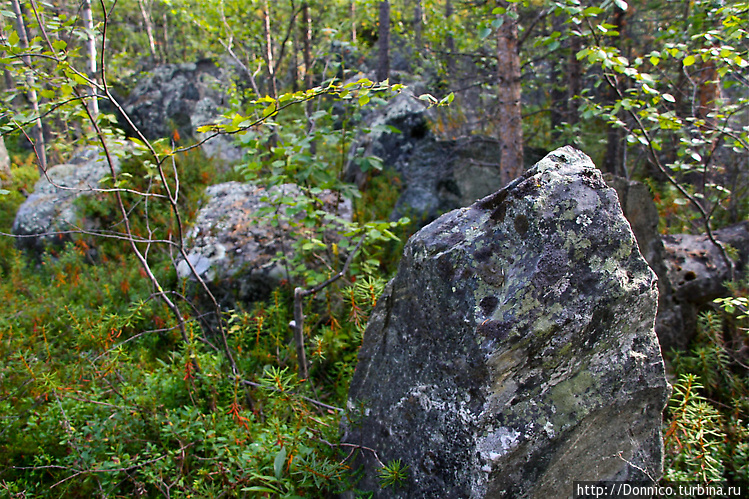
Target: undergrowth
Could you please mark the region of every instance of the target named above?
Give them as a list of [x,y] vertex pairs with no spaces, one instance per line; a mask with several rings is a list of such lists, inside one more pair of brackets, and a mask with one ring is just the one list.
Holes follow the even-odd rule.
[[725,482],[745,486],[749,481],[749,307],[747,282],[729,284],[732,296],[714,301],[712,309],[700,315],[698,335],[688,352],[674,352],[671,365],[678,379],[667,412],[667,424],[665,433],[666,469],[665,478],[674,481]]
[[[275,290],[269,299],[246,310],[226,311],[228,343],[237,360],[239,374],[234,376],[214,338],[205,334],[195,320],[188,321],[188,341],[184,342],[172,315],[159,299],[121,240],[80,236],[65,246],[52,248],[42,257],[20,253],[9,238],[0,238],[0,431],[0,496],[15,497],[323,497],[352,486],[345,453],[338,448],[339,424],[366,321],[385,285],[385,268],[394,270],[395,251],[370,246],[352,267],[351,277],[326,288],[305,303],[307,354],[310,361],[310,381],[300,381],[296,374],[296,353],[291,337],[292,299],[285,285]],[[177,157],[185,213],[194,216],[206,184],[214,180],[210,165],[197,155]],[[163,238],[176,228],[167,204],[126,199],[138,234]],[[10,194],[0,199],[0,231],[9,232],[14,213],[35,179],[32,164],[16,169]],[[78,202],[84,216],[98,219],[103,229],[117,232],[117,214],[110,197],[96,196]],[[124,162],[122,171],[131,174],[134,188],[156,192],[149,182],[147,166],[137,157]],[[151,264],[162,282],[177,284],[168,251],[153,249],[164,253]],[[374,211],[356,216],[367,219],[389,213],[392,206],[382,201]]]

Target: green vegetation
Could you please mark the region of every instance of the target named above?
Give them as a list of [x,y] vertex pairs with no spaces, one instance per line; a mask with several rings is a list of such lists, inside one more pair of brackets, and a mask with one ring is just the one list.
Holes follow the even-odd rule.
[[[366,320],[396,266],[402,246],[419,221],[387,221],[399,194],[400,179],[377,158],[353,156],[367,177],[363,191],[343,180],[351,146],[364,129],[366,114],[408,85],[426,88],[421,100],[437,107],[430,128],[441,139],[481,133],[505,139],[498,88],[509,80],[523,87],[521,141],[536,154],[569,143],[584,149],[606,171],[646,182],[654,193],[664,232],[706,232],[749,218],[747,55],[749,4],[739,1],[496,1],[405,0],[390,2],[391,81],[375,82],[358,71],[377,65],[379,0],[272,2],[268,0],[130,0],[91,2],[10,0],[12,9],[1,11],[0,63],[3,73],[0,129],[14,161],[9,175],[0,177],[0,232],[9,233],[16,212],[40,175],[38,166],[60,164],[82,145],[100,147],[125,159],[93,196],[77,200],[85,218],[98,220],[102,227],[37,256],[19,253],[11,236],[0,239],[0,496],[23,497],[317,497],[357,486],[348,464],[357,449],[339,448],[338,429]],[[677,352],[667,360],[678,381],[666,415],[667,479],[749,481],[747,283],[731,285],[732,296],[716,303],[701,317],[700,334],[689,352]],[[265,302],[230,312],[215,306],[215,323],[199,322],[173,267],[208,184],[234,178],[267,187],[287,183],[299,185],[300,197],[274,199],[261,215],[273,224],[285,224],[299,236],[287,261],[289,279]],[[194,62],[205,57],[236,68],[224,119],[196,131],[233,136],[245,155],[234,171],[222,173],[193,146],[177,136],[151,141],[134,130],[125,147],[113,89],[126,96],[143,70],[157,63]],[[322,210],[325,188],[354,204],[353,221],[345,221]],[[380,470],[382,486],[398,488],[409,472],[400,461],[391,461]],[[509,24],[516,28],[517,49],[503,54],[498,38],[512,36]],[[520,77],[504,74],[503,56],[519,59]],[[300,358],[291,320],[306,343]],[[303,306],[303,322],[295,321],[294,304]],[[309,367],[309,379],[299,378],[300,366]],[[721,246],[727,262],[734,252]],[[345,269],[343,279],[326,283]]]
[[[232,374],[223,355],[192,319],[187,322],[188,342],[182,341],[178,326],[167,308],[155,296],[140,267],[119,240],[99,247],[98,262],[91,264],[88,237],[82,237],[62,248],[48,252],[39,264],[14,249],[12,238],[0,239],[4,256],[0,289],[0,406],[3,414],[0,435],[0,488],[10,495],[23,492],[38,497],[89,497],[93,496],[144,497],[181,496],[208,497],[274,494],[284,497],[316,495],[322,489],[334,490],[346,487],[346,465],[337,447],[338,425],[366,319],[385,283],[380,276],[365,274],[366,260],[356,266],[353,283],[327,288],[306,306],[312,383],[297,379],[294,346],[290,341],[291,300],[288,292],[279,287],[269,302],[226,315],[228,343],[237,360],[238,376]],[[17,167],[10,195],[3,198],[3,220],[10,221],[17,207],[26,167]],[[166,253],[150,265],[165,285],[179,286]],[[107,218],[113,211],[111,196],[85,202],[85,212]],[[206,162],[184,168],[186,178],[210,180]],[[151,205],[150,222],[168,214],[169,206]],[[136,173],[142,165],[134,157],[122,169]],[[196,182],[192,187],[198,194],[205,183]]]
[[741,485],[749,482],[749,380],[746,373],[749,362],[746,345],[749,328],[749,308],[747,282],[730,285],[733,292],[732,296],[715,300],[711,309],[700,316],[699,335],[689,352],[675,352],[670,361],[679,382],[674,385],[674,393],[667,412],[667,428],[665,435],[667,455],[666,478],[675,481],[727,482]]

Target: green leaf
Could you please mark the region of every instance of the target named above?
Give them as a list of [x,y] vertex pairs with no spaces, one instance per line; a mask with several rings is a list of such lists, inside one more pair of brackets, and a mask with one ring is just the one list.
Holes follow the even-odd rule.
[[437,103],[438,102],[436,98],[430,94],[423,94],[418,97],[419,100],[422,100],[430,103],[431,104]]
[[275,101],[272,100],[270,105],[263,110],[262,117],[265,118],[269,117],[276,113],[276,105]]
[[594,17],[604,12],[603,9],[602,9],[598,7],[593,6],[586,8],[583,12],[583,16],[588,17]]
[[81,85],[87,85],[90,83],[86,80],[87,79],[78,73],[74,72],[71,75],[72,79],[77,83]]
[[367,94],[363,94],[359,96],[358,103],[361,106],[363,106],[370,102],[370,96]]
[[484,27],[480,29],[478,34],[480,39],[484,39],[488,37],[492,32],[492,29],[488,27]]
[[622,0],[614,0],[615,5],[621,9],[621,10],[625,11],[628,9],[628,5],[626,1]]
[[686,66],[690,66],[694,64],[695,62],[695,57],[691,55],[688,56],[684,58],[683,65]]
[[274,460],[274,473],[276,478],[280,480],[283,471],[283,467],[286,460],[286,450],[283,446],[277,454]]
[[672,95],[668,93],[663,93],[665,94],[662,94],[663,99],[669,102],[675,103],[675,99]]
[[12,31],[8,37],[8,41],[9,45],[14,46],[18,43],[20,39],[18,34],[14,31]]

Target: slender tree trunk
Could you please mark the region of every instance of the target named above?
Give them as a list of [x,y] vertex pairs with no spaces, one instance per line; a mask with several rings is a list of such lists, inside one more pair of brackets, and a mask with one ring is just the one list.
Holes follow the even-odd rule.
[[448,73],[452,75],[455,73],[455,46],[454,39],[450,30],[452,21],[453,9],[451,0],[446,0],[445,9],[445,20],[448,31],[446,37],[446,49],[447,53],[446,58]]
[[291,74],[292,82],[292,91],[296,93],[299,89],[299,51],[300,47],[299,36],[298,30],[294,29],[292,36],[292,62],[291,60],[292,68]]
[[352,44],[356,44],[357,38],[356,12],[356,0],[350,0],[349,4],[350,8],[351,34],[351,38]]
[[[623,161],[623,146],[625,138],[621,128],[610,125],[607,132],[607,150],[603,166],[603,170],[618,176],[626,177],[626,174]],[[625,40],[625,30],[626,26],[625,19],[626,12],[617,6],[615,6],[615,13],[612,23],[620,33],[619,37],[615,38],[614,45],[621,49],[622,42]],[[608,98],[610,102],[615,102],[619,96],[615,88],[610,88]],[[617,117],[621,120],[624,120],[624,113],[622,110]],[[624,77],[622,76],[616,76],[617,81]]]
[[[311,89],[314,85],[312,66],[313,66],[312,51],[312,24],[310,12],[309,3],[305,2],[302,6],[303,51],[304,64],[305,68],[304,79],[304,84],[306,89]],[[309,134],[313,131],[315,124],[312,118],[313,112],[313,100],[309,99],[306,103],[307,131]],[[310,144],[310,154],[314,156],[316,154],[317,142],[313,140]]]
[[422,17],[423,17],[421,0],[416,0],[414,10],[414,21],[413,21],[415,37],[415,45],[416,53],[418,54],[422,53],[423,49],[423,40],[422,42],[423,30]]
[[165,63],[169,62],[169,47],[170,43],[168,25],[168,16],[166,11],[162,15],[163,29],[162,58]]
[[139,8],[143,19],[147,37],[149,44],[149,51],[153,60],[156,61],[157,57],[155,45],[155,40],[153,30],[153,25],[150,13],[145,3],[145,0],[138,0]]
[[84,0],[82,12],[84,24],[86,29],[87,39],[86,43],[88,59],[87,63],[88,76],[92,83],[89,89],[90,99],[88,103],[89,111],[94,118],[98,117],[99,111],[96,80],[97,82],[97,54],[96,39],[94,31],[93,15],[92,11],[91,0]]
[[[38,165],[42,175],[46,174],[47,164],[43,127],[40,115],[39,103],[36,88],[35,81],[31,72],[32,61],[29,55],[24,55],[22,59],[25,65],[29,68],[26,79],[27,89],[27,96],[35,116],[35,125],[32,132],[35,152],[38,161]],[[19,38],[19,42],[25,53],[28,50],[29,40],[23,16],[23,12],[19,0],[11,0],[12,7],[16,18],[16,28]]]
[[270,5],[268,0],[264,0],[263,22],[265,35],[266,49],[265,55],[269,80],[270,97],[277,98],[276,76],[273,53],[272,36],[270,18],[271,18]]
[[[312,24],[310,14],[309,5],[306,1],[302,7],[303,52],[304,66],[304,84],[306,89],[310,89],[313,87],[312,58],[312,54],[311,50],[312,46]],[[311,110],[311,99],[308,103],[308,110]]]
[[695,116],[706,121],[707,124],[714,123],[714,118],[709,115],[717,111],[720,98],[720,78],[718,74],[715,62],[712,58],[707,61],[701,63],[699,82],[697,96],[697,103]]
[[518,35],[517,17],[512,14],[517,12],[517,4],[499,0],[497,5],[506,9],[506,13],[499,15],[505,19],[497,33],[497,46],[498,68],[497,79],[498,87],[500,150],[500,170],[501,183],[506,184],[523,173],[523,140],[521,107],[520,60],[518,50]]
[[[556,58],[551,58],[551,89],[550,96],[551,100],[550,111],[550,123],[552,139],[556,142],[560,138],[562,125],[566,120],[568,102],[564,75],[563,60],[556,60]],[[565,30],[564,23],[565,17],[561,15],[553,15],[551,21],[552,31],[561,33]]]
[[389,1],[381,1],[379,7],[378,55],[377,76],[377,81],[383,81],[389,78],[390,65],[389,58],[390,21],[390,5]]
[[567,96],[568,100],[567,109],[568,113],[567,118],[568,123],[573,124],[578,123],[580,118],[578,109],[579,105],[575,99],[582,91],[582,63],[577,59],[576,55],[582,48],[582,42],[579,36],[574,36],[569,40],[570,48],[570,53],[567,58],[566,71],[568,83],[567,90]]

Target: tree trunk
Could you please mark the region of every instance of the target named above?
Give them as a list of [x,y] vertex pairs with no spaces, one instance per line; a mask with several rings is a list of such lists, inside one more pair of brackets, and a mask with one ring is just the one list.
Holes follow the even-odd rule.
[[422,17],[423,17],[421,0],[416,0],[414,10],[414,20],[413,22],[414,26],[415,40],[415,48],[417,54],[421,54],[423,50],[423,46],[422,35],[423,28]]
[[97,52],[92,10],[91,0],[84,0],[82,11],[83,19],[87,34],[86,46],[88,59],[87,66],[88,76],[92,83],[89,89],[89,93],[90,99],[88,103],[89,111],[94,118],[98,117],[99,111],[96,80],[97,82]]
[[270,6],[268,0],[264,1],[263,19],[266,47],[265,56],[269,81],[269,92],[271,97],[276,98],[277,96],[277,92],[275,68],[273,55],[272,36],[270,20]]
[[389,1],[381,1],[379,9],[378,54],[378,62],[376,75],[378,81],[383,81],[389,78],[390,63],[389,58],[390,19],[390,6]]
[[[33,127],[32,134],[34,140],[33,144],[39,167],[42,175],[46,175],[47,165],[43,127],[40,115],[39,104],[34,77],[31,72],[32,61],[29,55],[23,55],[22,60],[29,70],[26,77],[27,89],[27,96],[35,117],[35,126]],[[28,37],[21,7],[19,0],[11,0],[13,10],[16,16],[16,26],[20,44],[22,49],[27,52],[29,46]]]
[[169,61],[169,47],[170,43],[169,39],[168,20],[168,16],[166,11],[162,13],[163,31],[162,55],[162,59],[165,63]]
[[356,18],[356,0],[350,0],[350,10],[351,32],[351,40],[352,44],[356,44],[357,39]]
[[445,9],[445,20],[448,31],[446,37],[446,59],[448,74],[453,75],[455,71],[454,55],[455,49],[454,39],[450,30],[452,21],[453,9],[451,0],[446,0]]
[[709,59],[701,63],[700,76],[698,82],[697,103],[695,116],[704,120],[708,124],[714,124],[715,120],[710,115],[718,110],[718,104],[720,101],[720,79],[713,59]]
[[[147,37],[149,44],[149,51],[153,60],[157,62],[157,56],[155,46],[155,41],[153,31],[153,25],[151,17],[149,10],[145,4],[145,0],[138,0],[139,8],[143,19]],[[86,2],[90,3],[90,0],[83,0]]]
[[[618,176],[627,177],[623,160],[623,156],[624,134],[621,128],[610,125],[607,132],[607,150],[603,166],[603,170]],[[625,39],[625,31],[626,23],[625,16],[627,12],[615,5],[615,13],[612,23],[619,32],[620,36],[614,39],[614,46],[621,50],[622,43]],[[617,90],[610,88],[608,98],[609,102],[615,102],[618,98]],[[620,111],[618,118],[624,120],[624,112]],[[617,75],[615,78],[618,80],[624,76]]]
[[[551,58],[551,64],[550,69],[551,73],[550,112],[550,124],[552,140],[556,141],[560,140],[562,124],[567,121],[566,114],[568,103],[568,98],[565,86],[565,77],[564,73],[563,60],[555,58]],[[551,25],[554,32],[563,33],[565,29],[564,24],[565,17],[561,15],[552,15]]]
[[568,123],[573,124],[578,123],[580,118],[578,109],[579,105],[575,99],[576,96],[579,96],[582,90],[582,63],[577,59],[576,55],[582,48],[581,38],[577,36],[573,36],[569,41],[570,47],[570,53],[567,59],[566,70],[568,82],[567,93],[568,102],[567,107],[568,114],[567,119]]
[[518,42],[517,9],[517,4],[499,0],[497,5],[506,9],[506,13],[499,16],[504,20],[497,33],[497,50],[498,66],[497,79],[498,87],[500,150],[500,176],[503,186],[523,173],[523,140],[521,107],[520,60],[518,50]]
[[[312,24],[309,7],[309,3],[305,2],[302,7],[303,50],[303,54],[305,70],[304,77],[304,84],[306,89],[311,89],[314,85],[312,68],[313,64],[312,51]],[[313,100],[309,99],[306,103],[307,131],[309,134],[313,131],[315,123],[312,119],[313,111]],[[316,154],[317,142],[313,140],[310,144],[310,154],[314,156]]]

